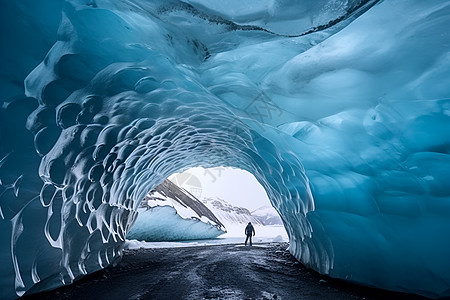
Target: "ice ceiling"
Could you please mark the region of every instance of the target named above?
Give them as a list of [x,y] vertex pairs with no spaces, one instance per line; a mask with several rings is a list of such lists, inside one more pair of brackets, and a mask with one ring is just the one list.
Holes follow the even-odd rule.
[[0,180],[0,298],[10,298],[58,286],[119,261],[125,236],[136,218],[136,209],[144,195],[171,174],[195,166],[231,166],[250,171],[264,187],[274,207],[279,211],[290,238],[290,251],[306,265],[330,276],[378,287],[436,297],[450,296],[450,83],[450,1],[385,0],[237,1],[58,0],[2,1],[1,17]]

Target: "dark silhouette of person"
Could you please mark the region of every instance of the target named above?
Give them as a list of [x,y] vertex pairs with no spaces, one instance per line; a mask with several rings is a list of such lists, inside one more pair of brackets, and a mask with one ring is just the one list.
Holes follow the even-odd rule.
[[255,230],[251,223],[252,222],[249,222],[246,227],[245,230],[246,238],[245,243],[245,245],[246,247],[248,240],[251,247],[252,245],[252,234],[254,237],[255,233]]

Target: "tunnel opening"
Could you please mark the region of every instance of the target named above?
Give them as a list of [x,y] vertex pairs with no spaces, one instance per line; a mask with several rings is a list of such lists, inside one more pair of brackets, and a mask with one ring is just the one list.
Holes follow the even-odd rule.
[[254,243],[287,242],[288,236],[281,217],[271,203],[264,188],[251,173],[241,169],[221,166],[212,168],[194,167],[180,173],[174,173],[147,194],[139,206],[137,219],[127,235],[126,248],[145,247],[154,247],[159,245],[163,242],[180,242],[186,243],[201,240],[203,245],[223,243],[243,243],[245,238],[244,228],[250,221],[255,229]]

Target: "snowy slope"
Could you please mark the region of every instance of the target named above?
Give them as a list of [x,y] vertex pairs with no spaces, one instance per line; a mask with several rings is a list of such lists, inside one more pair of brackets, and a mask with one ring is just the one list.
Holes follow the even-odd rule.
[[127,239],[132,240],[132,239],[144,241],[178,241],[208,239],[214,238],[226,232],[224,226],[206,206],[191,194],[174,184],[169,180],[165,180],[144,198],[138,210],[138,216],[133,227],[127,234]]
[[266,225],[283,225],[282,221],[280,217],[273,207],[269,206],[263,206],[251,212],[251,215],[258,220],[261,224]]
[[206,198],[203,198],[202,201],[226,227],[231,224],[246,224],[250,222],[257,225],[263,225],[260,221],[252,215],[250,211],[246,208],[233,206],[226,201],[218,197],[210,197]]
[[209,197],[207,198],[203,198],[202,201],[224,225],[227,231],[227,233],[221,237],[225,238],[244,237],[244,229],[248,222],[252,223],[256,231],[255,240],[256,242],[264,240],[277,241],[287,241],[288,237],[280,218],[272,207],[268,206],[264,206],[256,210],[252,213],[247,208],[233,206],[225,200],[218,197]]
[[[175,207],[179,214],[181,214],[185,218],[189,218],[193,217],[202,219],[205,222],[211,222],[223,229],[223,225],[211,211],[199,200],[193,195],[186,190],[178,186],[169,180],[167,178],[151,192],[144,200],[141,204],[142,207],[151,207],[157,205],[170,205]],[[165,201],[165,203],[161,203],[161,201]]]

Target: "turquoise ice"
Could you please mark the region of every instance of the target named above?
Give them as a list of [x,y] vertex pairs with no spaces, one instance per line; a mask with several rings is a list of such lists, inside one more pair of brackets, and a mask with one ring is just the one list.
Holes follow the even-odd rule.
[[192,0],[180,1],[44,0],[12,0],[1,3],[0,136],[0,298],[7,299],[67,284],[86,274],[116,263],[121,257],[125,236],[133,225],[141,198],[171,174],[196,166],[230,166],[250,171],[266,190],[273,206],[280,213],[289,236],[291,253],[307,266],[330,276],[377,287],[435,297],[450,296],[450,32],[450,1],[377,0],[263,1],[220,1]]

